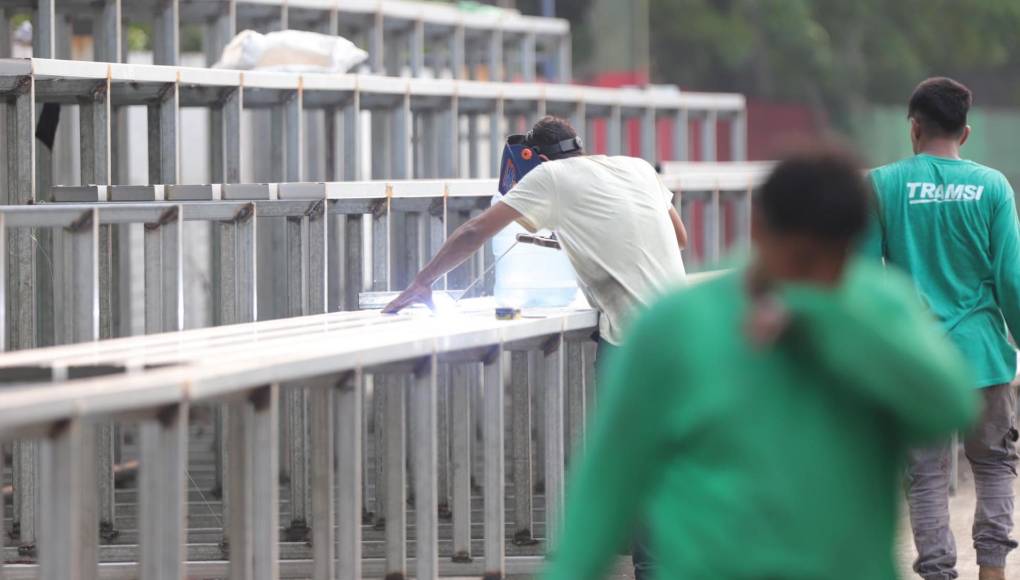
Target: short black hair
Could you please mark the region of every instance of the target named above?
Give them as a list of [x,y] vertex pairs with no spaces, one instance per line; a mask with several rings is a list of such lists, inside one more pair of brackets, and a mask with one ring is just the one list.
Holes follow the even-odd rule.
[[812,150],[792,155],[779,163],[755,196],[755,207],[770,229],[780,234],[802,234],[819,241],[840,243],[851,242],[865,231],[869,217],[869,205],[872,195],[870,186],[864,177],[862,165],[854,155],[845,149],[829,145],[820,145]]
[[930,134],[955,137],[961,135],[967,124],[967,117],[973,102],[972,92],[964,85],[952,79],[943,77],[935,77],[923,81],[914,91],[909,102],[908,117],[916,120],[922,125],[922,129]]
[[[577,137],[577,132],[567,120],[553,116],[546,116],[536,122],[529,134],[529,143],[540,147],[558,144]],[[546,153],[550,159],[559,159],[583,155],[583,148],[561,154],[554,154]]]

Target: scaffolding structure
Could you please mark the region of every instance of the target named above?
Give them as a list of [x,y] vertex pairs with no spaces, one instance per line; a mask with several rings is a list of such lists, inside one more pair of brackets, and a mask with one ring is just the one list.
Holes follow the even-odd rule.
[[[489,206],[496,193],[495,168],[506,134],[523,130],[546,113],[568,118],[595,153],[638,155],[660,166],[681,213],[706,221],[686,262],[696,269],[747,243],[751,193],[769,167],[746,163],[746,109],[741,95],[685,92],[672,87],[605,89],[570,84],[570,31],[566,21],[495,10],[472,13],[433,3],[385,0],[0,0],[0,58],[9,45],[9,18],[31,10],[35,59],[0,59],[0,123],[8,135],[0,145],[0,350],[17,351],[0,357],[0,402],[0,440],[14,443],[8,471],[15,497],[8,531],[17,541],[0,552],[0,577],[79,578],[199,574],[276,579],[276,574],[348,579],[417,572],[418,577],[535,571],[556,529],[566,451],[581,439],[592,387],[594,312],[554,311],[520,323],[498,324],[477,305],[455,333],[422,319],[356,312],[361,292],[401,290],[457,227]],[[181,31],[203,28],[203,62],[211,65],[238,29],[299,29],[342,34],[370,50],[370,62],[351,74],[300,74],[182,67]],[[126,24],[151,23],[154,64],[127,63]],[[490,268],[491,245],[439,282],[454,292]],[[48,148],[36,136],[41,109],[60,106],[59,146]],[[118,489],[113,466],[129,457],[142,462],[137,488]],[[71,60],[70,37],[91,35],[92,60]],[[208,434],[189,434],[189,418],[208,411]],[[203,160],[202,180],[184,179],[196,157]],[[416,507],[410,520],[405,499],[410,488]]]

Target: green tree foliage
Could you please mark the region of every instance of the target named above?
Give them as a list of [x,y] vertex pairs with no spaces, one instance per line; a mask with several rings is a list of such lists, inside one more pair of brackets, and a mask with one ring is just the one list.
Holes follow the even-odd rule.
[[1016,105],[1020,97],[1020,1],[1011,0],[652,0],[652,54],[654,79],[691,88],[739,91],[758,98],[805,102],[828,111],[837,124],[842,124],[855,107],[866,101],[899,102],[919,80],[932,75],[954,75],[976,86],[982,104]]

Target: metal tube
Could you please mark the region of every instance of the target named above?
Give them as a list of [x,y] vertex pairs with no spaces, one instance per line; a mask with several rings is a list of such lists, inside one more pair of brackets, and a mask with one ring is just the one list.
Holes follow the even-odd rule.
[[[241,163],[242,158],[241,148],[243,124],[241,120],[243,109],[243,92],[241,88],[227,90],[222,101],[222,125],[223,169],[222,178],[225,183],[237,183],[241,181],[242,170]],[[219,143],[212,146],[218,147]]]
[[412,424],[414,433],[413,442],[415,465],[415,478],[416,566],[415,577],[420,580],[433,580],[439,577],[438,557],[439,553],[437,478],[438,474],[437,457],[437,367],[435,354],[428,359],[421,362],[415,373],[412,391]]
[[35,18],[33,24],[33,55],[37,58],[56,58],[56,11],[55,0],[36,0],[37,4],[34,13]]
[[513,535],[515,543],[528,544],[533,542],[532,471],[531,428],[531,377],[528,351],[515,351],[510,353],[511,429],[512,486],[514,497],[514,519]]
[[153,59],[155,64],[162,65],[178,65],[180,58],[180,43],[179,0],[157,0],[155,22],[153,28]]
[[385,488],[385,544],[386,574],[389,578],[399,574],[402,578],[407,576],[406,519],[406,474],[405,451],[406,440],[405,425],[406,411],[405,400],[407,387],[405,378],[376,374],[375,379],[376,393],[382,392],[384,403],[384,420],[382,425],[377,425],[377,429],[383,429],[383,454],[378,459],[384,463],[382,484]]
[[304,161],[304,134],[303,111],[303,89],[299,83],[298,90],[290,95],[284,104],[286,140],[286,166],[285,181],[298,182],[303,181]]
[[363,377],[360,371],[346,375],[340,382],[336,395],[335,431],[336,443],[337,481],[336,522],[338,526],[336,550],[337,563],[336,580],[360,580],[362,576],[361,564],[362,482],[363,459],[362,450],[364,390]]
[[102,6],[99,20],[100,26],[94,37],[94,43],[97,60],[115,63],[122,62],[122,0],[106,0]]
[[701,120],[702,144],[702,150],[701,161],[708,162],[713,162],[717,160],[717,115],[715,111],[707,111]]
[[[336,379],[329,379],[309,392],[310,454],[311,506],[311,538],[314,567],[313,580],[335,580],[334,561],[336,549],[336,538],[334,534],[334,519],[335,515],[333,502],[334,476],[336,456],[334,450],[334,410],[338,384]],[[351,469],[351,464],[339,463],[342,470]]]
[[560,525],[564,495],[564,433],[563,424],[564,412],[563,395],[564,373],[564,358],[563,336],[557,335],[544,345],[544,366],[546,378],[544,387],[545,409],[545,476],[546,550],[555,551]]
[[140,565],[143,577],[161,580],[175,580],[185,575],[187,520],[186,484],[188,463],[188,402],[165,408],[156,420],[144,423],[140,428],[142,456],[139,511]]
[[479,388],[479,376],[481,369],[477,363],[468,363],[452,366],[450,387],[451,393],[452,457],[453,503],[451,507],[453,522],[453,560],[462,562],[471,561],[471,444],[473,417],[470,407],[471,390]]
[[81,511],[80,464],[83,459],[80,453],[81,431],[78,421],[70,420],[59,424],[48,439],[43,442],[41,455],[43,492],[47,500],[40,505],[43,511],[40,523],[39,573],[41,580],[77,580],[81,579],[82,563]]
[[584,346],[581,342],[573,340],[566,343],[566,403],[567,407],[566,415],[568,423],[567,432],[567,445],[566,452],[571,459],[575,457],[574,453],[579,451],[584,440],[586,411],[585,390],[585,373],[583,352]]
[[346,216],[345,221],[343,265],[343,296],[342,310],[357,310],[359,302],[359,296],[364,287],[363,254],[364,249],[363,232],[364,217],[360,214]]
[[673,160],[680,161],[686,161],[690,160],[689,132],[689,115],[687,109],[678,109],[673,119]]
[[148,105],[148,140],[149,176],[150,184],[178,184],[179,161],[178,138],[179,85],[175,82],[167,84],[157,99]]
[[356,89],[343,109],[343,179],[349,181],[356,181],[361,179],[361,124],[360,93]]
[[[253,436],[251,403],[247,400],[230,403],[227,408],[227,446],[229,450],[225,457],[226,481],[229,491],[229,509],[225,515],[225,522],[227,526],[225,533],[229,548],[229,580],[247,580],[253,577],[253,525],[254,499],[251,492],[252,480],[254,473],[251,452],[251,443]],[[228,504],[224,501],[225,511]]]
[[731,161],[747,161],[747,110],[736,113],[731,119],[730,129],[731,131]]
[[272,384],[260,388],[252,395],[253,416],[250,454],[252,469],[252,477],[250,489],[252,504],[252,522],[253,578],[257,580],[277,580],[279,576],[279,544],[278,433],[279,422],[278,411],[278,385]]
[[650,163],[654,164],[661,160],[658,151],[657,128],[657,114],[654,107],[647,107],[643,113],[641,121],[641,156]]
[[505,379],[502,348],[497,346],[492,349],[484,362],[483,373],[484,413],[484,536],[485,570],[487,577],[503,578],[506,572],[505,563],[505,486],[504,413],[505,399],[504,395]]
[[622,113],[620,106],[612,106],[610,115],[607,121],[607,154],[612,156],[624,154],[624,144],[623,140],[624,136]]

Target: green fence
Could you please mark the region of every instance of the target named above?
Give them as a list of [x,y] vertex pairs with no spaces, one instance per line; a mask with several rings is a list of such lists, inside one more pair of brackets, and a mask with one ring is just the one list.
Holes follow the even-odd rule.
[[[965,157],[998,169],[1008,177],[1016,190],[1020,190],[1020,110],[977,108],[970,113],[972,136],[962,151]],[[911,154],[911,149],[905,107],[882,105],[875,105],[856,116],[852,138],[867,162],[873,166],[885,164]]]

